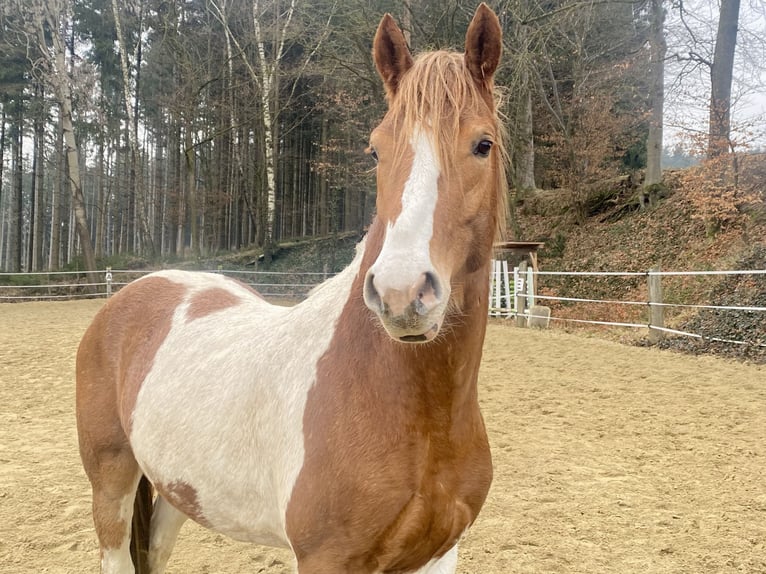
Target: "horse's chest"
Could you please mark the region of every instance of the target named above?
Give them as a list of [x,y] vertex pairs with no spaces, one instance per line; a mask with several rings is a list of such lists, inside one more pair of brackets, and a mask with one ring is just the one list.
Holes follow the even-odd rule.
[[337,472],[337,468],[324,480],[321,471],[312,486],[299,482],[288,509],[288,535],[299,559],[303,556],[308,560],[317,561],[321,571],[347,571],[361,573],[384,572],[388,574],[413,572],[450,549],[474,520],[484,501],[491,482],[492,472],[488,449],[481,447],[460,460],[417,468],[402,460],[389,460],[369,473],[350,477]]
[[415,493],[402,510],[386,528],[384,535],[371,550],[378,568],[383,572],[409,572],[420,567],[436,556],[442,555],[454,545],[473,521],[479,509],[468,502],[463,496],[470,493],[449,493],[446,485],[434,484],[429,489]]

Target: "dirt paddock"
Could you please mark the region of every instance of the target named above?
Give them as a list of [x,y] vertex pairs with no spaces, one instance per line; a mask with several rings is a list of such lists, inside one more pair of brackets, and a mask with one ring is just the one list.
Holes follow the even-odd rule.
[[[766,369],[709,357],[692,357],[556,332],[522,330],[497,323],[489,327],[479,390],[493,448],[495,480],[484,510],[461,545],[460,574],[531,573],[766,573]],[[90,489],[79,462],[74,421],[74,357],[78,340],[102,302],[76,302],[0,305],[0,572],[18,574],[98,572],[98,552],[90,516]],[[168,573],[291,573],[287,553],[236,543],[189,522],[182,531]]]

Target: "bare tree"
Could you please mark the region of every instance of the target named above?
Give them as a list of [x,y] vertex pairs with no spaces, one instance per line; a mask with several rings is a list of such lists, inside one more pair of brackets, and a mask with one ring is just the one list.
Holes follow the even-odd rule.
[[[648,4],[650,24],[650,94],[651,100],[650,109],[649,130],[647,140],[647,152],[646,171],[644,183],[644,194],[650,201],[653,196],[651,187],[662,183],[662,168],[661,164],[663,144],[664,83],[664,66],[667,47],[664,34],[665,11],[662,0],[650,0]],[[642,201],[642,206],[646,204]]]
[[[142,242],[150,257],[156,255],[151,231],[148,222],[140,166],[140,152],[138,140],[138,118],[132,102],[131,89],[131,75],[127,55],[127,48],[122,29],[118,0],[112,0],[112,10],[114,19],[122,76],[124,104],[128,120],[127,130],[130,153],[129,192],[136,202],[136,214],[140,226]],[[137,72],[140,65],[139,57],[142,40],[139,33],[132,60],[136,62]],[[143,2],[138,2],[139,24],[143,17]],[[135,96],[137,108],[138,88],[136,88]]]
[[666,74],[670,79],[666,99],[666,126],[675,127],[693,141],[693,147],[712,157],[731,151],[747,142],[748,132],[762,130],[763,121],[748,115],[743,105],[751,94],[763,92],[766,67],[764,24],[766,16],[762,2],[752,0],[740,8],[741,0],[724,0],[714,3],[704,0],[673,0],[666,24],[668,54]]
[[710,67],[711,83],[711,92],[709,116],[709,126],[708,157],[714,157],[727,152],[730,146],[731,114],[731,96],[735,49],[736,45],[740,6],[740,0],[721,0],[721,6],[713,60]]
[[[73,121],[71,78],[66,63],[66,44],[63,36],[72,19],[67,12],[68,4],[63,0],[33,0],[26,9],[30,11],[30,40],[36,39],[39,53],[43,56],[39,68],[43,73],[43,77],[52,89],[58,102],[65,147],[70,191],[77,234],[82,252],[86,270],[92,272],[96,270],[95,254],[89,233],[88,222],[80,175],[80,166],[79,151],[75,135]],[[24,13],[23,6],[19,6],[19,12]],[[91,276],[91,281],[95,282],[95,276]]]
[[[210,6],[214,14],[224,27],[228,39],[235,45],[251,79],[257,88],[260,99],[260,112],[262,116],[266,187],[265,194],[265,245],[267,258],[269,257],[276,238],[275,226],[276,216],[276,158],[279,118],[282,109],[289,105],[291,97],[280,103],[280,88],[281,68],[286,50],[286,42],[293,18],[296,12],[297,0],[289,0],[287,7],[281,9],[278,3],[273,3],[262,6],[259,0],[253,0],[252,21],[257,64],[253,65],[248,56],[246,51],[233,33],[230,25],[225,0],[221,0],[217,3],[211,0]],[[298,80],[310,61],[314,57],[329,32],[329,19],[312,48],[305,56],[298,72],[294,78],[290,96],[294,95]],[[262,23],[267,17],[269,8],[276,14],[270,28],[273,34],[270,39],[266,36]],[[332,8],[330,18],[335,12],[335,7]]]
[[252,11],[253,32],[257,51],[257,71],[229,26],[225,1],[219,6],[214,2],[210,2],[215,14],[224,27],[228,38],[235,44],[252,80],[257,86],[260,99],[263,126],[266,182],[265,246],[268,255],[273,247],[274,239],[274,227],[276,211],[276,190],[275,139],[276,119],[279,113],[278,92],[279,69],[284,55],[286,34],[295,12],[296,0],[289,0],[289,5],[281,16],[281,20],[273,27],[274,33],[273,45],[270,51],[271,56],[267,57],[266,39],[262,30],[261,22],[265,14],[261,9],[260,0],[254,0]]

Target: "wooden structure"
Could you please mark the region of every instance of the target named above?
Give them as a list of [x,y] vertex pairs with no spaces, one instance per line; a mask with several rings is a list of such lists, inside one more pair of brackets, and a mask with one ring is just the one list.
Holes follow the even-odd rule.
[[[493,292],[494,307],[490,313],[494,316],[502,316],[502,302],[505,297],[509,314],[511,310],[509,299],[512,291],[514,300],[513,308],[518,326],[525,326],[527,317],[526,311],[528,297],[534,298],[538,268],[538,250],[544,246],[544,242],[516,241],[495,242],[495,272]],[[515,269],[513,275],[508,274],[509,269]],[[521,279],[521,286],[515,283]],[[531,266],[531,273],[526,272]]]
[[542,242],[520,241],[504,241],[502,242],[496,242],[494,246],[496,254],[495,259],[509,259],[509,255],[513,256],[514,261],[508,261],[516,267],[520,261],[527,260],[536,274],[538,270],[538,250],[542,248],[545,244]]

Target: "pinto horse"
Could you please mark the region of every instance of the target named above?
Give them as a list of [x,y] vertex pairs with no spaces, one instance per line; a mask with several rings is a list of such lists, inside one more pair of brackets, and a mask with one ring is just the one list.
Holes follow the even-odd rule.
[[293,308],[272,306],[243,284],[219,275],[173,271],[153,273],[127,286],[107,302],[85,334],[77,354],[77,420],[81,457],[93,490],[93,514],[104,573],[163,572],[181,526],[188,519],[236,539],[292,549],[298,574],[454,573],[457,561],[457,543],[482,508],[492,477],[490,449],[477,398],[477,379],[487,318],[490,260],[495,232],[504,225],[506,195],[502,142],[492,80],[501,54],[501,29],[496,15],[482,3],[467,30],[465,55],[439,51],[411,57],[403,34],[388,14],[382,19],[374,40],[373,57],[385,86],[389,109],[371,136],[369,151],[377,163],[377,214],[351,265]]

